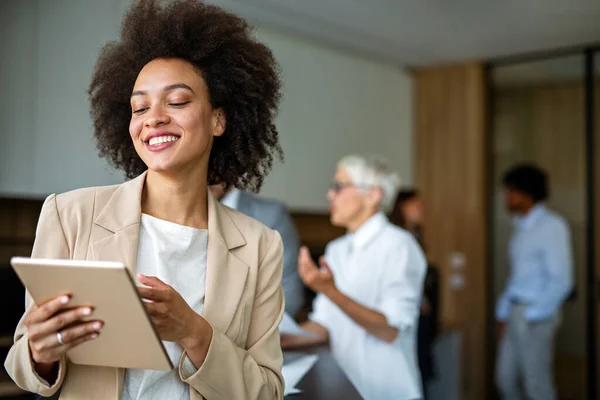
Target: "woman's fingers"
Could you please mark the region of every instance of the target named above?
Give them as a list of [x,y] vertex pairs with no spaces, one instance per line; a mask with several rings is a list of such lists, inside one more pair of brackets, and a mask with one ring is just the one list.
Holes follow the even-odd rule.
[[101,334],[98,332],[94,332],[92,333],[87,334],[84,336],[80,337],[74,341],[65,345],[67,348],[65,351],[76,347],[86,342],[96,339]]
[[78,342],[78,340],[92,334],[97,333],[102,329],[103,325],[102,321],[93,321],[72,327],[64,330],[60,332],[63,342],[67,345]]
[[61,296],[44,304],[30,313],[26,321],[29,338],[29,343],[33,360],[38,363],[52,363],[59,360],[66,351],[88,340],[93,340],[104,323],[100,321],[85,322],[84,319],[90,316],[93,311],[91,307],[81,307],[65,310],[70,298],[66,296]]
[[158,289],[138,286],[137,289],[139,294],[142,299],[148,300],[156,302],[167,301],[168,297],[165,290]]
[[49,336],[47,337],[48,341],[47,343],[54,343],[54,347],[49,347],[49,348],[38,352],[32,351],[32,355],[36,363],[53,363],[61,359],[61,358],[67,351],[84,343],[95,339],[99,336],[99,332],[92,332],[79,337],[73,341],[57,346],[57,339]]
[[35,341],[40,338],[55,334],[66,326],[77,322],[91,315],[93,310],[89,307],[79,307],[74,309],[62,312],[57,314],[43,322],[37,323],[29,327],[29,335],[31,340]]
[[49,319],[55,314],[62,309],[66,307],[69,302],[70,298],[68,295],[63,295],[48,301],[30,312],[25,321],[26,326],[28,326],[39,323],[43,322]]
[[168,312],[168,307],[165,303],[145,302],[144,305],[149,315],[153,317],[161,317],[167,314]]
[[92,321],[68,328],[60,331],[61,338],[63,343],[61,344],[58,337],[57,332],[53,332],[37,340],[30,340],[30,345],[34,361],[40,363],[50,363],[59,360],[66,351],[86,341],[95,339],[104,324],[100,321]]

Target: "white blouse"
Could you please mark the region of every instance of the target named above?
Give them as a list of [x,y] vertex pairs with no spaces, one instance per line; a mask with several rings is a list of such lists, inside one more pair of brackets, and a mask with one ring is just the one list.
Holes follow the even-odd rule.
[[353,234],[348,234],[330,243],[325,252],[325,258],[333,274],[336,286],[344,294],[364,306],[382,313],[386,317],[388,324],[400,330],[394,343],[387,343],[370,334],[349,317],[323,294],[318,294],[313,304],[314,309],[309,318],[327,328],[334,357],[365,400],[410,400],[422,398],[421,383],[417,361],[416,334],[424,278],[426,270],[426,261],[420,247],[411,234],[392,225],[382,213],[373,216]]
[[[155,276],[175,289],[197,314],[203,315],[205,289],[208,235],[208,231],[180,225],[142,214],[137,260],[136,272],[148,276]],[[165,348],[171,360],[176,367],[171,371],[156,371],[128,369],[125,374],[125,378],[122,395],[122,400],[139,400],[190,399],[189,386],[180,379],[177,368],[183,349],[175,343],[163,341]],[[190,377],[196,370],[187,356],[184,363],[184,373]]]

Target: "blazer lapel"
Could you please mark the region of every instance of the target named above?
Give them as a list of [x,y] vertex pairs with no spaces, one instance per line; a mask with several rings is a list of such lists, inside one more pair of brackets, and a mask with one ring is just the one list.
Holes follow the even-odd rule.
[[[123,262],[133,276],[135,272],[138,247],[141,217],[141,196],[146,176],[145,172],[138,177],[119,186],[95,219],[94,239],[91,243],[92,259],[98,261],[116,261]],[[116,399],[120,398],[123,386],[125,369],[116,368]]]
[[119,186],[99,214],[95,221],[95,225],[101,228],[95,230],[95,237],[91,244],[93,260],[119,261],[124,263],[132,274],[135,272],[141,216],[141,197],[146,175],[144,173],[138,177]]
[[208,199],[208,238],[207,261],[204,315],[205,319],[216,329],[220,332],[226,334],[230,326],[241,299],[249,269],[248,265],[232,254],[230,250],[245,245],[246,241],[229,214],[228,210],[213,198],[209,192]]

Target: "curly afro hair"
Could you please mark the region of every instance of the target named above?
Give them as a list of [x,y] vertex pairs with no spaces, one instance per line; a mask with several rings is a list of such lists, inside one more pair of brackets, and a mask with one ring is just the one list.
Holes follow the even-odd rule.
[[128,178],[133,178],[148,169],[135,150],[128,131],[131,116],[130,97],[139,72],[146,64],[155,59],[182,59],[192,64],[199,72],[207,84],[211,106],[223,109],[226,116],[226,131],[221,137],[215,137],[208,164],[208,184],[224,184],[252,191],[259,190],[275,159],[284,159],[274,121],[280,98],[280,83],[278,66],[270,50],[253,38],[251,28],[246,21],[215,6],[205,4],[198,0],[179,0],[162,7],[157,0],[140,0],[131,6],[122,22],[120,40],[106,44],[96,64],[89,90],[92,116],[99,154],[113,166],[124,171]]

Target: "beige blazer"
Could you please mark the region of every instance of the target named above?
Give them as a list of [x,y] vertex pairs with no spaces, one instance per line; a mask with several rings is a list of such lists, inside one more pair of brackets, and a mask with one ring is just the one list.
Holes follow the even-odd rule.
[[[280,235],[254,220],[222,205],[208,195],[208,245],[204,318],[212,325],[214,333],[205,362],[194,375],[183,381],[190,385],[191,400],[208,399],[230,400],[283,399],[282,356],[278,328],[285,307],[281,285],[283,248]],[[136,264],[141,215],[141,196],[146,174],[121,185],[83,189],[48,197],[43,206],[38,225],[32,257],[88,260],[121,261],[132,269]],[[60,400],[119,399],[123,385],[124,369],[82,366],[70,363],[68,357],[60,362],[59,379],[51,387],[34,372],[29,350],[27,332],[22,319],[17,328],[14,343],[5,362],[6,369],[17,385],[25,390],[49,397],[61,388]],[[27,295],[25,316],[32,309],[33,301]],[[179,374],[183,377],[180,361]]]

